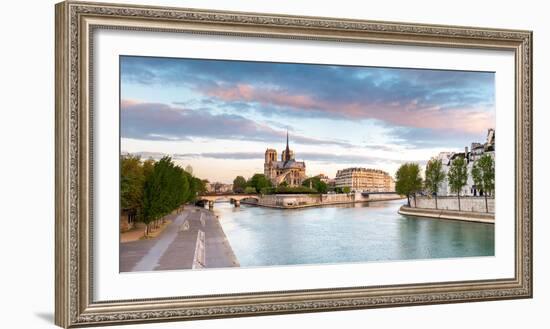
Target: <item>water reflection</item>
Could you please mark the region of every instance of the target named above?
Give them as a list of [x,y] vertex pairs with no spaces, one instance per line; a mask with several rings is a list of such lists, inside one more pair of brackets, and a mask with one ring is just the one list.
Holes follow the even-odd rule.
[[480,256],[494,256],[494,225],[402,216],[396,213],[402,201],[381,202],[333,206],[329,207],[283,210],[242,205],[239,209],[227,203],[216,203],[215,210],[241,266],[256,266],[353,262]]

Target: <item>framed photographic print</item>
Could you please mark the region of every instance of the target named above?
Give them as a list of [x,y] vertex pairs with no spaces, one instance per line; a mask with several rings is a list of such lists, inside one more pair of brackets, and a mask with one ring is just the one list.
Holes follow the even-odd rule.
[[532,32],[526,31],[199,10],[65,1],[56,5],[56,324],[63,327],[197,319],[524,298],[532,297]]

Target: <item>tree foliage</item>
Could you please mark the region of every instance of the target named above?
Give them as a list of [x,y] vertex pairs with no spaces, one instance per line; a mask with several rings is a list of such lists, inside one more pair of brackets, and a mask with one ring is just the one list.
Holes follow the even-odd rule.
[[415,194],[422,189],[422,179],[420,175],[420,166],[416,163],[406,163],[401,165],[397,171],[395,176],[396,178],[396,183],[395,188],[397,193],[407,196],[408,204],[410,208],[410,196]]
[[425,171],[425,179],[424,184],[426,189],[432,193],[436,195],[439,191],[439,185],[444,181],[445,177],[445,173],[442,168],[442,164],[441,160],[436,159],[432,159],[427,163]]
[[495,178],[495,174],[494,161],[491,156],[486,154],[474,163],[472,170],[472,178],[477,188],[482,190],[484,195],[491,194],[493,193],[495,184],[494,182]]
[[467,182],[468,177],[467,166],[466,160],[462,157],[458,157],[453,161],[449,170],[448,176],[448,180],[451,191],[460,195],[460,192]]
[[344,186],[346,187],[335,187],[331,189],[334,192],[339,194],[343,193],[347,193],[346,194],[351,192],[351,188],[348,186]]
[[247,186],[252,187],[255,189],[256,193],[259,193],[263,188],[267,188],[272,187],[272,184],[270,180],[263,174],[259,174],[257,173],[252,176],[247,183]]
[[190,185],[187,176],[182,168],[174,165],[169,157],[164,157],[154,164],[152,174],[146,179],[144,189],[143,221],[146,223],[159,219],[168,214],[190,198]]
[[464,157],[458,157],[453,161],[449,170],[448,177],[448,181],[452,192],[457,193],[459,211],[461,210],[460,197],[460,192],[467,183],[468,176],[467,163]]
[[243,193],[246,187],[247,187],[247,183],[246,179],[242,176],[237,176],[233,181],[233,192],[238,193]]
[[480,189],[483,193],[485,200],[486,211],[489,212],[488,208],[487,197],[488,194],[493,194],[495,185],[494,181],[495,177],[494,161],[491,156],[486,154],[474,163],[472,170],[472,178],[475,184],[477,189]]
[[139,157],[129,156],[122,156],[121,161],[120,190],[121,208],[137,214],[137,219],[147,224],[160,219],[184,203],[195,200],[197,195],[205,191],[205,183],[172,162],[171,158],[165,157],[156,162],[151,159],[142,162]]
[[302,186],[308,187],[309,188],[310,187],[315,190],[319,193],[325,193],[328,191],[328,187],[326,183],[322,181],[321,181],[320,177],[316,176],[307,179],[303,181]]
[[317,191],[308,187],[302,186],[297,186],[295,187],[285,186],[280,185],[276,187],[263,188],[261,191],[262,194],[315,194],[318,192]]
[[251,186],[247,186],[246,188],[245,186],[244,193],[249,194],[253,194],[257,193],[256,188]]
[[132,210],[139,217],[143,202],[143,189],[145,177],[144,174],[144,170],[139,157],[131,156],[125,156],[121,158],[120,171],[120,203],[121,209]]
[[207,189],[206,188],[206,180],[203,180],[196,177],[192,176],[192,184],[191,193],[189,201],[195,201],[197,196],[206,193]]

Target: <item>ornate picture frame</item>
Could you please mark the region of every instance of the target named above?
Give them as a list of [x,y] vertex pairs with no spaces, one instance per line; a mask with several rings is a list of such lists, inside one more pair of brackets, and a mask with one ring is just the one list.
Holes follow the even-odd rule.
[[[525,298],[531,298],[533,290],[532,209],[532,32],[525,31],[355,20],[217,11],[65,1],[56,5],[56,80],[55,189],[56,203],[55,250],[56,266],[55,323],[63,327],[168,321],[326,311]],[[91,51],[93,44],[93,33],[100,29],[187,33],[247,37],[344,42],[440,47],[445,48],[506,50],[514,53],[515,63],[515,192],[515,271],[514,278],[390,285],[225,294],[123,300],[95,301],[93,297],[93,238],[91,232],[94,226],[93,187],[94,178],[93,129],[93,77]]]

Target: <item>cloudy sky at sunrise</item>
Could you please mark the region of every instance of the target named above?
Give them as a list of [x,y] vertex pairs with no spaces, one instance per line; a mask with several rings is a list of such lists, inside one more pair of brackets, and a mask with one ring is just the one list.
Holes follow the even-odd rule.
[[323,173],[333,177],[338,169],[353,167],[379,168],[393,175],[401,163],[413,160],[422,164],[442,151],[461,151],[472,142],[484,142],[487,129],[495,127],[495,100],[494,73],[299,64],[139,57],[121,56],[121,151],[141,154],[143,158],[169,155],[182,166],[191,165],[197,177],[229,183],[238,175],[249,177],[258,172],[262,173],[265,148],[276,148],[279,156],[284,148],[287,128],[290,135],[290,146],[295,152],[297,161],[305,161],[308,177]]

